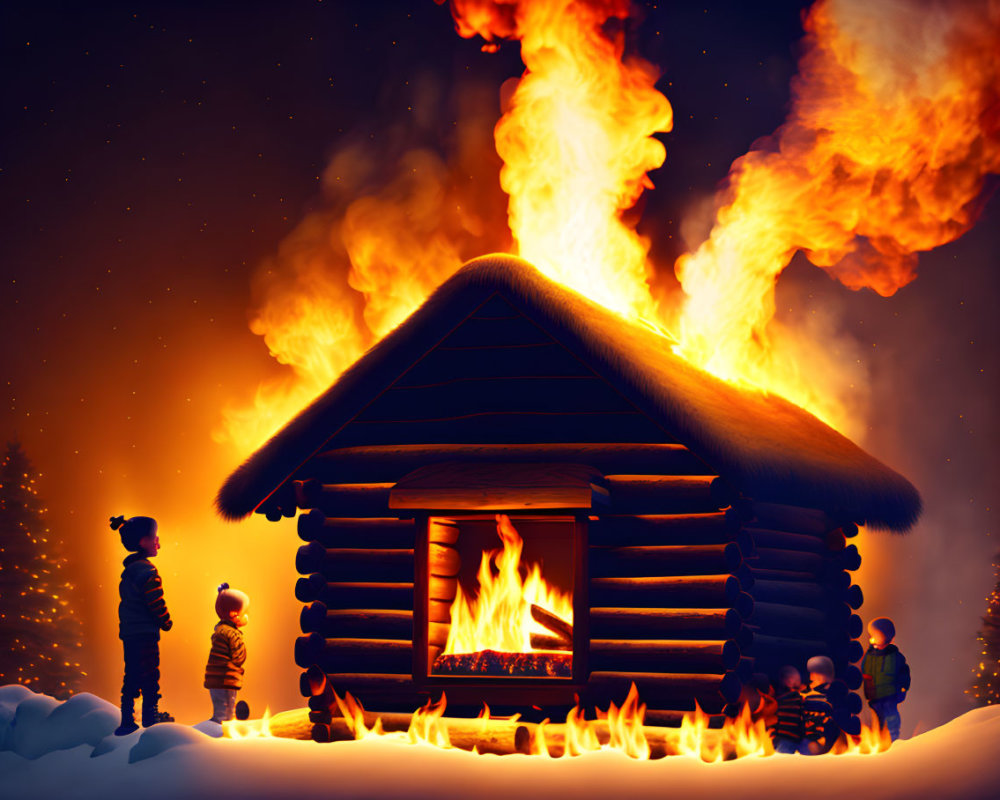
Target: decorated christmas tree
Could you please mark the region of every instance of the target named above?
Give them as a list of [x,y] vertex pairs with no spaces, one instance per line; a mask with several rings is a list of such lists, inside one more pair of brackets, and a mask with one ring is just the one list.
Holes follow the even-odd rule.
[[977,706],[982,706],[1000,703],[1000,552],[994,559],[993,566],[997,573],[998,580],[988,599],[987,611],[983,618],[983,625],[978,635],[979,651],[979,659],[975,668],[973,684],[967,691]]
[[51,537],[45,519],[46,509],[38,494],[37,474],[17,441],[8,444],[0,462],[0,684],[17,683],[62,699],[77,691],[84,675],[80,668],[81,628],[72,599],[73,587],[67,575],[67,562],[60,543]]

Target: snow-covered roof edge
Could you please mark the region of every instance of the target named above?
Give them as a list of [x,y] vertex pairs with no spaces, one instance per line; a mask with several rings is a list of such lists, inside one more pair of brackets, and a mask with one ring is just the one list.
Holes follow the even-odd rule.
[[743,492],[759,500],[832,510],[873,527],[905,532],[916,521],[922,508],[919,494],[911,483],[809,413],[778,396],[738,388],[701,371],[673,353],[670,341],[547,279],[527,262],[512,256],[495,254],[472,260],[441,285],[420,308],[361,357],[337,381],[238,468],[221,487],[215,503],[223,517],[237,520],[249,514],[375,396],[439,341],[489,295],[498,291],[621,391],[633,403],[716,469]]

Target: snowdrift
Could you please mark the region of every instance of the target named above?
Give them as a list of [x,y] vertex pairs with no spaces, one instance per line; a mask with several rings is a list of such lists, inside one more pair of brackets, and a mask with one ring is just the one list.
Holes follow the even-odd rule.
[[813,800],[854,797],[876,800],[899,798],[986,800],[1000,797],[1000,705],[974,710],[943,726],[896,744],[886,754],[817,757],[775,756],[708,765],[684,756],[640,763],[614,752],[600,752],[570,759],[547,759],[525,756],[485,756],[406,743],[390,737],[327,745],[280,739],[219,740],[219,725],[162,724],[121,738],[111,735],[118,722],[117,707],[91,694],[80,694],[62,703],[19,686],[0,687],[0,798],[210,798],[406,798],[410,800],[468,800],[552,798],[571,793],[575,800],[621,797],[675,799],[715,796],[748,800],[806,796]]

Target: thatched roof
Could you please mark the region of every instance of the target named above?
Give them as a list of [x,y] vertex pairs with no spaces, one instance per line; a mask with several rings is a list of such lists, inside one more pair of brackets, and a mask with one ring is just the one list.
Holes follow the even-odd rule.
[[758,500],[833,510],[874,527],[903,531],[912,525],[922,510],[918,491],[905,479],[809,413],[778,396],[741,389],[717,379],[675,355],[668,340],[545,278],[532,266],[512,256],[490,255],[471,261],[437,289],[417,311],[374,346],[321,395],[232,474],[218,493],[217,506],[224,518],[237,519],[248,515],[374,398],[492,294],[497,292],[548,332],[635,405],[748,496]]

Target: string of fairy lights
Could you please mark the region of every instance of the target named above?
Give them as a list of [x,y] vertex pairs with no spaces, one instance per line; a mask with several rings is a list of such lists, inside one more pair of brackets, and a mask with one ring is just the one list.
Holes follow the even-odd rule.
[[987,598],[987,610],[983,620],[983,625],[977,637],[980,650],[980,659],[973,670],[974,676],[972,685],[966,692],[978,707],[1000,703],[1000,552],[992,563],[997,577],[997,583]]
[[18,442],[7,444],[7,450],[0,462],[0,684],[17,683],[62,699],[77,691],[86,673],[81,669],[82,628],[73,599],[75,586],[68,578],[68,560],[61,552],[62,542],[53,541],[45,520],[46,508],[40,498],[30,462]]

